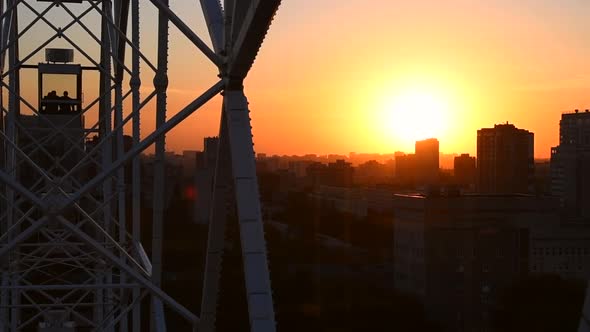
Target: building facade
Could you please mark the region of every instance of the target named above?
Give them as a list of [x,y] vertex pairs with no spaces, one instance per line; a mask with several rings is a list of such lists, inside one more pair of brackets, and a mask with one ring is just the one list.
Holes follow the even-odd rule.
[[431,138],[426,140],[416,141],[415,146],[415,156],[417,176],[417,182],[420,184],[427,184],[425,185],[437,184],[439,179],[439,141],[435,138]]
[[493,126],[495,128],[485,128],[478,130],[477,135],[477,190],[482,193],[499,193],[503,194],[518,193],[532,193],[534,189],[534,134],[526,130],[517,128],[513,125],[508,123]]
[[538,224],[531,228],[530,273],[539,274],[556,274],[566,279],[575,279],[586,280],[590,279],[590,227],[587,225],[576,224],[566,225],[561,224],[547,225]]
[[463,187],[470,188],[475,185],[476,175],[476,158],[467,154],[462,154],[454,158],[454,175],[455,183]]
[[558,217],[554,210],[555,200],[525,195],[454,195],[448,196],[396,195],[394,199],[394,284],[396,289],[416,295],[422,299],[427,315],[452,331],[490,331],[491,315],[498,291],[519,277],[528,274],[530,243],[529,225],[533,223],[553,223]]
[[395,159],[395,175],[397,182],[405,184],[412,184],[420,186],[436,185],[439,181],[439,144],[438,140],[434,138],[424,140],[415,142],[415,153],[406,155],[404,154],[396,154]]
[[307,177],[312,185],[316,187],[321,185],[337,187],[351,187],[353,184],[354,169],[351,163],[349,163],[344,160],[339,159],[334,162],[331,162],[326,165],[320,162],[314,162],[308,165],[306,169]]
[[590,110],[583,111],[585,112],[576,111],[572,113],[567,113],[562,115],[560,123],[560,145],[551,149],[551,193],[560,198],[561,204],[564,212],[568,215],[577,218],[590,219]]

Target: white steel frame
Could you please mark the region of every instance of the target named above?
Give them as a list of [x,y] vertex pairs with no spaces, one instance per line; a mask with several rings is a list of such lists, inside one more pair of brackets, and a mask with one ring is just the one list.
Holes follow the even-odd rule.
[[[43,320],[43,315],[58,308],[75,320],[84,322],[96,331],[142,331],[141,308],[142,298],[151,297],[151,331],[166,331],[164,305],[190,321],[194,331],[214,331],[226,218],[225,203],[235,195],[238,216],[251,331],[276,331],[274,313],[259,197],[248,105],[242,86],[281,0],[225,0],[223,5],[217,0],[199,0],[211,39],[212,49],[169,7],[168,0],[142,0],[142,6],[153,6],[158,9],[157,60],[153,65],[144,55],[140,43],[140,0],[85,0],[81,3],[49,1],[41,5],[35,0],[0,0],[0,332],[28,330]],[[220,140],[215,176],[200,318],[177,302],[161,289],[162,259],[162,228],[164,217],[165,134],[219,93],[223,95],[219,136]],[[100,118],[82,136],[71,136],[66,125],[57,125],[21,95],[20,71],[35,65],[27,61],[57,38],[65,40],[100,73],[100,91],[98,99],[86,103],[82,115],[97,104]],[[219,81],[167,120],[167,104],[169,26],[170,22],[219,69]],[[154,144],[155,150],[152,256],[148,258],[140,242],[141,172],[139,154]],[[29,54],[19,54],[19,42],[27,37],[27,31],[39,21],[46,24],[56,33]],[[94,58],[68,37],[68,28],[79,25],[101,47],[100,58]],[[70,143],[66,153],[76,153],[82,156],[74,167],[64,167],[64,156],[52,155],[48,148],[55,137],[61,137]],[[20,119],[21,107],[27,107],[49,131],[40,138],[30,134]],[[154,97],[156,104],[156,129],[140,138],[141,112]],[[130,164],[132,170],[131,189],[132,228],[127,230],[124,167]],[[154,72],[154,91],[142,97],[140,74],[144,67]],[[67,12],[72,21],[62,27],[56,27],[46,16],[58,6]],[[133,147],[125,152],[123,144],[123,126],[130,122],[132,126]],[[35,19],[26,27],[18,26],[19,12],[23,7],[34,13]],[[100,170],[92,179],[81,180],[77,173],[90,165]],[[26,185],[22,183],[23,166],[34,172],[34,185]],[[84,142],[90,133],[99,133],[98,145],[84,150]],[[99,14],[101,27],[86,26],[83,16]],[[41,166],[36,160],[37,154],[50,159],[53,166]],[[131,98],[131,110],[123,113],[124,101]],[[74,6],[83,6],[84,11],[77,15],[70,9]],[[131,49],[130,63],[126,62],[125,49]],[[25,147],[20,143],[23,139],[32,142]],[[132,23],[127,36],[129,17]],[[51,272],[57,266],[60,273]]]

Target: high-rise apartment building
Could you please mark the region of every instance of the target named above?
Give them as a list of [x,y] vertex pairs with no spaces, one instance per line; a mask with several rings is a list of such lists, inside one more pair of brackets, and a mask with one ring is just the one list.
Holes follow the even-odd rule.
[[431,138],[415,142],[415,155],[416,169],[417,173],[416,176],[418,183],[425,184],[434,184],[438,183],[439,175],[439,141],[435,138]]
[[435,137],[420,141],[416,141],[415,146],[415,153],[406,155],[404,154],[396,154],[395,159],[395,175],[398,181],[402,183],[420,185],[434,185],[438,184],[439,176],[439,142]]
[[590,109],[582,112],[577,110],[572,113],[566,113],[562,115],[560,123],[560,145],[551,149],[551,190],[552,194],[559,197],[563,208],[566,214],[577,217],[590,218]]
[[534,177],[534,134],[526,130],[517,128],[513,125],[508,123],[493,126],[495,128],[484,128],[477,131],[477,191],[485,193],[533,193]]
[[476,158],[467,154],[462,154],[454,158],[454,173],[455,183],[462,186],[466,187],[470,187],[475,184],[476,174]]

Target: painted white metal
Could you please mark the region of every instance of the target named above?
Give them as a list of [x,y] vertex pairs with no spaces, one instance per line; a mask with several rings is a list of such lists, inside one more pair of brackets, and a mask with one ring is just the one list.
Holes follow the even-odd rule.
[[[206,331],[214,331],[224,238],[226,202],[237,201],[251,331],[275,331],[275,323],[255,171],[251,132],[246,99],[242,89],[243,81],[262,42],[261,31],[269,28],[268,13],[274,13],[279,3],[275,0],[262,4],[257,1],[225,1],[225,12],[218,0],[200,0],[211,40],[212,50],[168,5],[168,0],[144,0],[142,5],[155,7],[159,11],[158,62],[155,67],[143,53],[140,44],[140,0],[129,0],[40,3],[34,0],[0,0],[0,177],[0,307],[0,331],[28,329],[42,322],[52,310],[63,310],[63,320],[74,319],[97,331],[142,331],[141,304],[145,296],[151,294],[155,331],[166,331],[164,305],[182,315],[197,328],[200,319],[161,290],[163,202],[164,175],[165,135],[214,96],[225,90],[220,132],[221,140],[217,169],[203,293],[203,320],[200,325]],[[43,113],[20,93],[20,71],[35,66],[29,62],[40,51],[59,39],[66,42],[100,73],[100,96],[84,106],[80,116],[98,104],[100,111],[97,122],[85,128],[70,129],[77,124],[75,117],[59,122],[56,117]],[[219,69],[221,80],[166,121],[166,101],[169,21]],[[155,173],[154,232],[151,263],[140,244],[141,216],[140,153],[155,143],[157,160]],[[28,37],[27,31],[42,22],[54,33],[21,58],[18,43]],[[142,140],[140,136],[141,112],[152,97],[156,97],[157,128]],[[127,209],[124,166],[132,162],[132,228],[128,230],[125,218]],[[95,59],[85,45],[77,45],[68,34],[76,26],[100,47],[100,57]],[[155,74],[154,91],[141,100],[140,63]],[[71,19],[60,27],[48,18],[53,10],[63,10]],[[132,148],[125,152],[123,144],[123,126],[130,121],[132,125]],[[18,30],[18,10],[21,6],[32,13],[34,19]],[[34,115],[35,125],[21,123],[20,110],[22,104]],[[76,175],[90,166],[97,168],[97,174],[89,180]],[[88,26],[83,18],[94,15],[101,26]],[[93,146],[84,146],[92,133],[99,133]],[[124,99],[131,96],[131,110],[125,113]],[[61,139],[65,145],[60,153],[52,153]],[[131,37],[127,37],[127,18],[131,14]],[[27,173],[34,181],[23,181],[22,174]],[[124,53],[126,46],[132,51],[128,60]],[[69,162],[67,155],[80,156]],[[39,156],[48,159],[49,163],[40,162]]]
[[[133,145],[136,146],[140,140],[140,123],[141,119],[140,112],[141,97],[140,90],[141,85],[140,74],[141,69],[140,62],[140,23],[139,0],[132,0],[131,4],[132,28],[132,43],[135,47],[132,48],[132,74],[130,78],[130,85],[132,92],[132,112],[133,116],[132,125],[132,135]],[[133,242],[136,247],[136,259],[140,261],[143,260],[147,270],[151,273],[151,264],[141,244],[141,171],[140,156],[136,155],[132,161],[132,234]],[[141,292],[139,288],[134,288],[132,293],[135,303],[132,310],[132,332],[141,332],[141,300],[139,300]],[[150,268],[147,269],[148,263]],[[120,159],[124,156],[120,156]]]
[[200,0],[201,7],[207,24],[210,37],[212,42],[213,48],[216,54],[221,55],[224,48],[223,42],[224,26],[224,22],[223,11],[219,0]]
[[275,331],[274,313],[263,227],[260,205],[251,127],[249,115],[248,103],[243,91],[231,91],[225,91],[224,99],[225,117],[227,123],[232,165],[234,187],[237,205],[244,270],[251,330],[256,331]]
[[[152,271],[151,280],[154,285],[161,287],[162,275],[163,226],[164,218],[165,183],[166,164],[165,155],[165,133],[158,136],[155,145],[154,180],[153,205],[152,240]],[[164,11],[160,9],[158,17],[158,49],[157,70],[154,80],[154,86],[157,93],[156,106],[156,129],[160,129],[166,121],[166,111],[168,79],[167,73],[168,69],[168,20]],[[151,327],[152,331],[160,332],[165,328],[162,305],[160,300],[156,296],[152,296],[151,301],[151,317],[152,315]],[[168,0],[161,0],[161,4],[164,8],[168,8]]]
[[225,231],[228,207],[227,203],[231,187],[231,165],[228,136],[227,131],[227,123],[225,119],[224,111],[222,111],[220,127],[218,148],[214,179],[213,197],[211,207],[205,269],[205,277],[202,291],[201,312],[201,322],[199,328],[201,332],[211,332],[215,330],[216,317],[218,302],[219,286],[225,242]]
[[590,282],[589,282],[586,289],[586,295],[584,304],[582,309],[578,332],[590,332]]
[[[110,91],[111,82],[113,81],[111,63],[111,58],[112,42],[108,18],[103,14],[101,18],[101,53],[100,66],[103,68],[100,72],[100,90],[103,97],[99,105],[99,116],[101,119],[99,126],[100,135],[102,135],[103,144],[101,153],[102,161],[102,169],[107,168],[112,163],[113,153],[113,141],[112,136],[115,131],[112,130],[112,114],[111,105],[112,95],[104,92]],[[114,311],[114,292],[112,288],[99,290],[96,302],[106,302],[102,317],[95,318],[110,325],[112,317],[110,313]],[[97,231],[98,239],[102,241],[110,234],[114,232],[111,216],[114,210],[113,201],[109,199],[104,201],[103,212],[103,220],[100,226],[104,227],[104,235]],[[106,263],[103,270],[99,272],[96,282],[109,284],[113,283],[113,267]],[[103,197],[111,197],[113,194],[113,181],[109,180],[103,182],[102,189]],[[102,9],[103,13],[109,12],[112,8],[111,1],[107,0],[102,2]],[[106,332],[112,332],[112,329]]]
[[194,45],[208,58],[215,64],[220,65],[222,64],[219,56],[206,45],[190,27],[185,23],[169,8],[167,4],[167,0],[150,0],[159,10],[161,14],[165,15],[171,23],[173,23]]
[[[12,142],[16,141],[17,136],[15,123],[20,112],[20,104],[17,97],[20,91],[20,74],[16,71],[10,71],[8,75],[10,90],[16,92],[9,95],[8,106],[10,111],[7,117],[6,129],[8,138]],[[18,51],[18,14],[15,0],[10,0],[6,3],[13,8],[10,11],[10,22],[9,41],[13,46],[8,50],[9,68],[13,68],[17,64],[19,56]],[[20,310],[19,310],[21,290],[10,290],[10,302],[12,306],[9,313],[10,317],[9,329],[13,331],[17,330],[20,318]],[[6,153],[6,168],[11,176],[11,180],[16,180],[16,153],[14,147],[5,145]],[[14,223],[13,217],[17,209],[14,204],[15,200],[15,192],[10,189],[7,192],[7,218],[6,223],[8,227],[13,227]],[[14,268],[18,269],[19,252],[18,248],[14,248],[8,258],[8,269]],[[9,286],[18,286],[20,281],[17,275],[9,275]],[[20,226],[16,226],[17,228],[16,232],[19,231]]]
[[[259,200],[252,137],[247,100],[243,92],[243,80],[251,66],[258,51],[280,1],[268,1],[264,4],[254,1],[241,1],[225,0],[224,51],[231,50],[227,55],[229,60],[222,72],[230,79],[225,90],[220,133],[220,141],[218,154],[210,224],[208,248],[206,260],[205,277],[201,310],[201,330],[207,332],[214,331],[223,251],[225,222],[226,217],[223,202],[227,192],[226,184],[222,182],[230,173],[238,208],[238,216],[240,223],[240,232],[250,320],[251,331],[275,331],[274,313]],[[216,27],[209,24],[209,31],[211,35],[217,34]],[[225,162],[232,162],[229,171],[225,171]]]

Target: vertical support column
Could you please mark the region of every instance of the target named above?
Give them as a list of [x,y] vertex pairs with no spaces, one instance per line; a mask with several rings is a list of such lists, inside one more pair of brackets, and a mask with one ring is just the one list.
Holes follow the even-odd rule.
[[[0,303],[2,306],[0,313],[0,332],[7,332],[9,327],[9,314],[8,310],[9,298],[8,300],[9,292],[5,288],[2,292]],[[9,287],[9,282],[8,271],[4,268],[6,268],[3,264],[2,269],[3,269],[1,283],[2,287]]]
[[[4,50],[8,40],[9,36],[9,29],[11,21],[9,17],[4,17],[0,22],[0,47]],[[4,0],[0,0],[0,14],[4,15],[10,7],[9,3]],[[0,72],[4,73],[4,69],[6,64],[6,51],[1,53],[0,54]]]
[[222,263],[225,240],[225,232],[227,216],[227,204],[229,193],[231,186],[231,158],[230,154],[229,141],[225,112],[222,110],[219,137],[219,141],[214,179],[214,183],[209,216],[209,228],[205,269],[204,286],[203,284],[201,309],[199,329],[200,332],[211,332],[215,331],[216,316],[218,303],[219,285],[222,268]]
[[[227,216],[227,205],[231,183],[231,165],[227,127],[224,110],[222,109],[220,122],[219,141],[215,169],[214,179],[209,210],[209,225],[204,282],[202,292],[199,332],[214,332],[215,328],[222,264],[225,241],[225,232]],[[224,38],[226,17],[223,12],[220,1],[216,0],[200,0],[202,9],[215,52],[219,55],[226,47]]]
[[[138,50],[140,49],[139,19],[139,0],[132,0],[132,42],[135,47],[132,50],[132,76],[130,82],[130,86],[132,90],[132,137],[134,146],[138,145],[140,141],[140,89],[141,85],[140,74],[140,55]],[[133,220],[132,231],[132,235],[135,247],[138,248],[141,241],[141,165],[140,155],[138,154],[132,159],[132,216]],[[132,311],[132,332],[141,332],[141,301],[138,300]],[[139,299],[141,295],[141,288],[134,288],[132,292],[133,299]],[[138,254],[136,258],[139,262],[140,258]]]
[[[155,141],[154,190],[152,241],[152,282],[159,287],[161,286],[162,263],[163,219],[165,195],[165,135],[163,134]],[[167,78],[168,62],[168,31],[169,23],[166,14],[160,11],[158,18],[158,59],[157,72],[154,78],[154,86],[157,93],[156,98],[156,131],[166,122],[167,93],[168,77]],[[162,307],[160,299],[152,295],[151,311],[152,311],[151,331],[161,332],[161,328],[165,327]],[[163,0],[164,4],[168,7],[168,0]]]
[[590,283],[589,281],[586,290],[586,295],[582,310],[581,315],[578,331],[579,332],[590,332]]
[[225,91],[224,100],[224,106],[229,137],[235,193],[237,205],[243,261],[251,331],[260,332],[276,332],[275,320],[266,249],[259,196],[252,136],[247,99],[241,89]]
[[[114,126],[117,127],[123,123],[123,106],[122,85],[124,74],[123,66],[124,62],[125,47],[122,36],[120,36],[119,31],[126,31],[127,23],[127,17],[122,16],[128,14],[128,1],[118,1],[114,3],[115,18],[113,21],[110,11],[105,14],[109,15],[110,22],[114,22],[117,29],[110,23],[111,51],[114,59],[118,59],[114,66],[115,72],[115,97]],[[117,171],[116,185],[117,195],[118,242],[121,247],[126,248],[127,233],[126,216],[126,201],[125,170],[126,166],[122,166]],[[115,132],[116,152],[117,159],[124,157],[124,140],[123,125]],[[118,291],[120,311],[122,310],[127,302],[132,302],[129,298],[129,290],[122,288]],[[128,326],[128,314],[122,314],[119,323],[119,332],[127,332]],[[125,285],[127,278],[126,274],[122,269],[119,273],[119,282]],[[120,252],[119,258],[126,263],[127,258],[123,252]]]
[[[112,129],[111,118],[111,91],[110,87],[111,61],[110,56],[111,40],[109,37],[109,30],[107,18],[105,16],[111,9],[111,0],[107,0],[102,3],[103,16],[101,21],[101,60],[100,85],[99,90],[102,97],[99,103],[99,119],[100,117],[99,132],[101,140],[106,140]],[[96,292],[96,303],[105,303],[105,305],[97,305],[95,308],[95,321],[101,322],[105,319],[105,314],[109,314],[112,310],[113,294],[113,290],[109,288],[105,290],[98,288]],[[102,171],[106,170],[112,162],[112,140],[108,139],[102,146]],[[99,270],[96,282],[99,285],[105,283],[112,284],[112,268],[104,266],[99,266]],[[103,209],[103,227],[107,232],[111,233],[112,203],[105,201]],[[110,177],[104,180],[102,188],[102,195],[104,200],[110,200],[112,191],[112,181]],[[104,243],[105,237],[97,231],[98,237],[98,241]],[[110,318],[106,325],[110,325]]]
[[[8,313],[9,295],[5,290],[0,293],[0,332],[6,332],[8,328],[9,311]],[[0,210],[0,234],[4,234],[7,230],[7,220],[5,213],[8,207],[5,199],[7,192],[7,187],[2,183],[0,186]],[[0,283],[3,287],[7,287],[9,283],[9,278],[7,260],[4,258],[0,258]],[[4,88],[2,84],[0,87],[0,132],[5,134],[4,117]],[[5,23],[8,19],[0,19],[0,48],[3,49],[6,44],[6,35],[7,31]],[[7,172],[5,162],[5,158],[4,139],[0,137],[0,170]],[[0,54],[0,76],[4,73],[5,53]],[[0,15],[5,14],[4,0],[0,0]],[[4,245],[7,243],[3,241],[0,245]]]
[[[20,96],[20,81],[18,65],[18,60],[19,56],[18,51],[19,46],[18,39],[18,13],[16,0],[10,0],[6,3],[11,8],[10,21],[9,42],[13,42],[8,51],[9,53],[9,82],[10,90],[14,93],[9,93],[8,110],[6,129],[8,139],[13,142],[17,142],[16,122],[20,112],[20,102],[17,96]],[[18,328],[18,324],[20,320],[20,308],[19,310],[21,292],[17,289],[10,291],[10,330],[16,332]],[[10,144],[7,148],[6,163],[7,169],[11,178],[16,179],[17,175],[15,168],[17,162],[15,149]],[[15,199],[15,193],[12,189],[8,188],[7,193],[7,203],[8,207],[7,216],[7,226],[11,227],[14,221]],[[18,269],[19,253],[18,247],[15,247],[8,260],[8,270]],[[18,275],[14,274],[10,279],[11,286],[17,287],[20,283]],[[19,229],[13,231],[18,233]],[[11,237],[7,239],[10,241]]]
[[[127,248],[126,237],[126,205],[125,166],[119,168],[117,173],[118,211],[118,222],[119,226],[118,233],[119,233],[118,242],[123,248]],[[117,125],[123,122],[123,115],[122,102],[123,104],[121,81],[118,81],[115,90],[115,102],[116,106],[115,113],[115,122]],[[116,133],[117,151],[117,158],[122,158],[124,154],[124,141],[123,128],[122,127]],[[127,315],[123,315],[119,324],[119,332],[127,332]],[[127,294],[128,290],[122,288],[119,292],[120,305],[123,306],[125,299],[128,298]],[[125,271],[120,271],[120,283],[125,284],[127,279]],[[121,251],[119,258],[126,263],[126,256]]]
[[[3,85],[0,85],[0,132],[4,133],[4,89]],[[6,36],[5,38],[6,29],[5,22],[8,21],[4,18],[0,20],[0,49],[3,49],[6,44]],[[3,169],[5,160],[4,140],[0,137],[0,169]],[[0,55],[0,77],[4,74],[5,52],[1,52]],[[0,0],[0,15],[4,15],[5,11],[4,0]],[[4,199],[0,197],[0,211],[5,211],[4,206]],[[4,185],[0,183],[0,193],[4,194]],[[1,222],[2,224],[2,219],[0,219],[0,232],[4,233],[3,232]],[[0,83],[4,80],[0,78]]]

